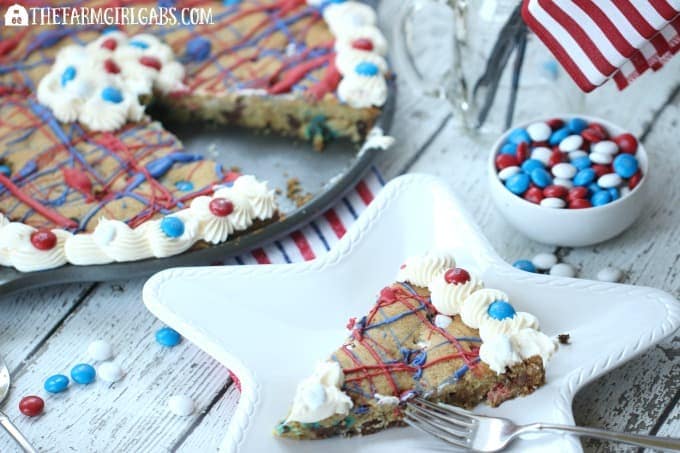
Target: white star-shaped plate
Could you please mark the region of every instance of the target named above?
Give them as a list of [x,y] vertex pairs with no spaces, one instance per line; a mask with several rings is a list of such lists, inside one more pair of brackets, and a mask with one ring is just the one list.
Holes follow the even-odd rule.
[[[298,382],[311,373],[316,363],[328,357],[345,339],[347,319],[368,313],[380,289],[393,282],[397,269],[406,257],[434,249],[453,249],[459,265],[479,274],[487,286],[507,291],[516,308],[535,314],[548,335],[571,334],[571,344],[562,346],[547,366],[547,384],[531,395],[504,403],[498,409],[480,406],[478,412],[508,417],[521,424],[537,421],[573,424],[572,397],[583,385],[644,351],[675,331],[680,324],[680,304],[671,296],[656,289],[530,274],[511,267],[497,255],[451,189],[439,179],[422,175],[407,175],[391,181],[334,248],[320,259],[296,264],[167,269],[151,278],[144,287],[144,300],[149,310],[239,376],[243,391],[235,413],[228,427],[220,450],[228,452],[411,452],[437,446],[437,442],[410,428],[393,429],[369,436],[311,441],[282,440],[272,435],[275,425],[286,416]],[[515,442],[512,449],[525,452],[581,452],[580,442],[569,436],[545,435]]]

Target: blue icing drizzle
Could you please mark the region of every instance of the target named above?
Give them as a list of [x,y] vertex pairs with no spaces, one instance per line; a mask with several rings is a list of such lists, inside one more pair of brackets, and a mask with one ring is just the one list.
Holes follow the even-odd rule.
[[175,183],[175,187],[179,190],[185,192],[187,192],[193,190],[194,186],[194,185],[191,181],[181,180],[183,181],[178,181]]
[[11,170],[9,166],[5,165],[0,165],[0,174],[2,174],[7,177],[9,177],[11,174]]
[[74,80],[76,76],[77,72],[74,66],[68,66],[63,72],[61,76],[61,85],[64,86],[70,81]]
[[206,60],[210,56],[212,44],[209,40],[202,36],[198,36],[188,41],[186,45],[186,55],[191,61],[198,62]]
[[18,172],[16,176],[18,178],[23,179],[36,172],[38,168],[37,162],[34,160],[28,160],[24,165]]
[[427,353],[424,351],[420,351],[415,357],[412,361],[411,364],[412,366],[421,367],[426,363],[427,359]]

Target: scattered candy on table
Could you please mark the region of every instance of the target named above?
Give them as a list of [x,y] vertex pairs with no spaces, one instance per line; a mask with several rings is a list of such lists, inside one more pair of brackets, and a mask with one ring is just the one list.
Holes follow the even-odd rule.
[[66,390],[69,384],[69,380],[67,376],[58,374],[48,377],[44,383],[44,388],[47,392],[52,393],[60,393]]
[[113,356],[113,350],[110,344],[105,341],[101,340],[96,340],[89,345],[87,350],[88,354],[93,360],[98,361],[105,361],[111,359]]
[[173,347],[177,345],[181,342],[181,335],[173,329],[169,327],[163,327],[158,330],[155,335],[156,341],[163,346],[168,347]]
[[521,270],[534,273],[536,272],[536,268],[532,262],[531,261],[522,259],[523,260],[518,260],[513,263],[512,266]]
[[113,362],[104,362],[99,365],[97,372],[98,376],[104,381],[109,383],[113,383],[119,381],[123,376],[123,371],[121,367],[117,363]]
[[82,363],[83,364],[78,364],[73,367],[70,374],[73,381],[79,384],[88,384],[92,383],[95,379],[96,373],[95,369],[91,365]]
[[606,282],[615,283],[620,282],[623,278],[623,273],[620,269],[613,267],[607,267],[600,270],[597,274],[597,280]]
[[180,416],[187,416],[191,415],[194,411],[194,401],[189,397],[185,395],[172,395],[168,400],[167,405],[169,410],[174,414]]
[[565,263],[558,263],[550,268],[549,275],[562,277],[573,278],[576,276],[576,269],[569,264]]
[[494,160],[499,178],[508,190],[532,203],[551,209],[579,209],[603,206],[628,195],[637,185],[643,176],[635,154],[638,148],[637,138],[627,133],[612,137],[604,126],[598,123],[592,123],[580,118],[573,118],[566,121],[558,119],[534,123],[525,128],[513,129]]
[[32,417],[40,415],[43,411],[44,407],[44,403],[43,399],[37,396],[31,395],[22,398],[19,403],[19,409],[21,413],[27,416]]
[[533,257],[531,261],[535,268],[542,271],[547,271],[558,262],[558,258],[554,254],[546,253],[541,253]]

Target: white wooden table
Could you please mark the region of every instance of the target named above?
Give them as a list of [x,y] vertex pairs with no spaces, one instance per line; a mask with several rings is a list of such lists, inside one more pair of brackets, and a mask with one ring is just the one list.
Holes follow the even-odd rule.
[[[113,452],[215,451],[222,438],[239,395],[225,368],[186,341],[174,349],[163,349],[154,341],[154,333],[161,325],[141,304],[142,279],[110,283],[68,285],[28,292],[0,300],[0,350],[11,370],[14,383],[4,409],[41,451]],[[458,131],[445,102],[416,96],[403,81],[399,81],[398,108],[392,133],[397,139],[396,147],[380,159],[379,168],[387,179],[406,172],[424,172],[439,175],[456,187],[497,249],[508,261],[533,256],[536,252],[552,251],[580,269],[580,276],[593,278],[600,268],[612,264],[627,271],[627,283],[654,286],[680,297],[680,184],[676,178],[680,171],[680,77],[680,57],[661,73],[646,76],[621,95],[610,85],[587,98],[587,111],[619,123],[642,137],[654,164],[651,184],[654,197],[645,217],[620,237],[595,247],[580,249],[552,249],[532,242],[516,234],[494,209],[486,191],[485,167],[491,136],[473,140]],[[578,424],[651,434],[680,437],[680,336],[676,336],[593,383],[577,395],[574,406]],[[58,372],[66,374],[75,363],[88,360],[85,350],[90,341],[103,338],[115,346],[116,359],[127,373],[123,380],[110,386],[100,382],[86,388],[73,386],[62,395],[49,395],[45,415],[31,419],[18,413],[18,399],[27,394],[46,395],[42,387],[45,377]],[[418,38],[420,64],[441,68],[447,57],[431,43],[446,25],[434,17]],[[187,418],[170,416],[165,405],[168,396],[182,392],[194,398],[200,411]],[[519,120],[542,115],[523,99],[517,116]],[[392,18],[398,2],[383,2],[380,15],[385,25]],[[621,447],[586,441],[587,451],[622,451]],[[16,451],[16,447],[4,433],[0,433],[0,452]]]

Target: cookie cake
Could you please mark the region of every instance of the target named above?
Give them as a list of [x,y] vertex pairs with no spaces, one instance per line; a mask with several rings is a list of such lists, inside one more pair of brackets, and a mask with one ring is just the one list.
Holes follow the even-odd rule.
[[[181,142],[157,120],[201,121],[236,125],[310,141],[317,148],[338,137],[360,143],[372,128],[387,97],[386,41],[376,26],[376,13],[365,4],[353,1],[277,0],[139,2],[89,0],[59,4],[85,15],[87,9],[126,7],[134,15],[142,8],[158,8],[177,20],[183,8],[210,8],[212,20],[200,26],[171,21],[114,27],[90,24],[17,27],[3,27],[0,47],[0,264],[24,271],[36,271],[70,264],[86,265],[160,258],[181,253],[201,243],[217,244],[277,220],[280,216],[273,189],[252,175],[243,175],[183,149]],[[164,117],[152,119],[145,110],[151,102]]]
[[320,439],[338,435],[347,436],[372,433],[391,427],[404,425],[402,412],[407,401],[417,396],[470,409],[482,402],[494,407],[510,399],[530,394],[545,383],[545,365],[556,349],[557,342],[540,332],[537,318],[528,313],[516,311],[508,295],[499,290],[484,287],[481,280],[464,269],[457,268],[453,257],[445,253],[431,253],[406,260],[397,277],[397,282],[383,289],[376,303],[366,316],[348,321],[349,337],[327,360],[319,363],[311,375],[299,383],[288,416],[274,428],[277,436],[296,439]]

